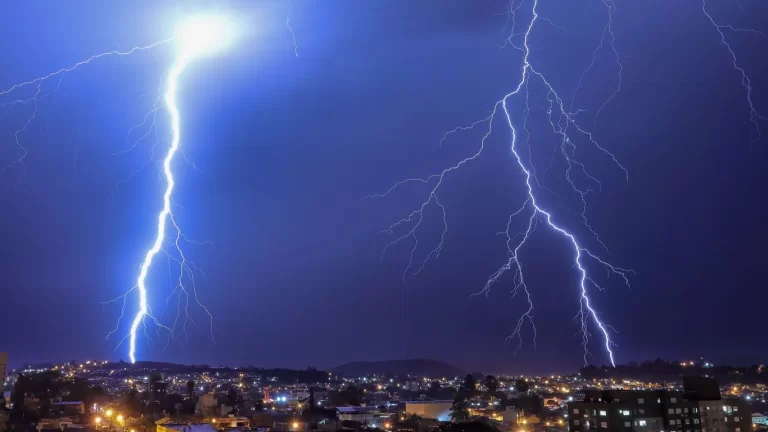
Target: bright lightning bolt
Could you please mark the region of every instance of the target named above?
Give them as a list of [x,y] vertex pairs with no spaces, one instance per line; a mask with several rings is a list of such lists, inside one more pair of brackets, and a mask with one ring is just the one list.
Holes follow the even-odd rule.
[[[416,209],[387,228],[390,235],[399,229],[405,229],[405,233],[398,236],[384,247],[383,254],[391,247],[410,238],[413,243],[403,277],[419,274],[430,259],[437,258],[442,250],[448,229],[445,206],[439,201],[439,193],[447,176],[479,158],[485,148],[486,140],[492,135],[494,122],[501,111],[512,136],[510,148],[515,161],[523,176],[526,189],[526,198],[518,210],[509,216],[505,232],[509,258],[498,270],[489,276],[481,293],[485,293],[508,272],[513,272],[513,297],[521,292],[525,294],[528,305],[508,339],[518,338],[522,347],[522,330],[526,323],[531,324],[535,343],[536,331],[533,319],[534,305],[531,292],[526,284],[520,257],[520,253],[539,223],[543,223],[566,240],[573,253],[573,264],[579,271],[578,298],[580,307],[577,317],[580,321],[585,364],[588,356],[589,326],[590,320],[602,335],[604,347],[612,365],[616,365],[613,350],[615,344],[611,336],[612,327],[603,322],[589,295],[589,288],[602,289],[587,269],[587,262],[603,266],[609,274],[617,275],[628,286],[633,270],[614,266],[586,247],[577,239],[576,235],[554,220],[554,215],[539,202],[538,191],[547,189],[540,184],[531,159],[530,146],[525,160],[519,147],[519,128],[531,135],[527,127],[529,113],[529,86],[532,82],[544,86],[549,107],[548,118],[553,133],[559,137],[559,153],[566,162],[565,178],[579,195],[583,206],[581,215],[586,226],[599,244],[604,246],[586,219],[586,196],[592,189],[577,186],[571,175],[578,171],[599,188],[601,184],[575,156],[577,139],[585,140],[611,159],[628,179],[628,173],[615,156],[597,142],[592,133],[584,129],[575,118],[580,111],[573,112],[543,73],[536,69],[530,58],[530,37],[538,22],[544,22],[561,30],[565,30],[537,12],[538,0],[531,0],[530,20],[524,31],[518,33],[515,29],[517,16],[526,1],[517,2],[510,2],[507,14],[513,28],[503,47],[512,46],[522,53],[522,65],[518,82],[514,89],[499,100],[488,117],[466,126],[457,127],[444,135],[441,143],[451,134],[472,129],[481,124],[488,125],[478,151],[436,174],[423,178],[413,178],[400,181],[385,192],[371,197],[384,197],[406,184],[415,183],[431,185],[426,200]],[[437,208],[442,216],[442,228],[439,242],[426,255],[420,264],[414,263],[414,256],[420,244],[417,233],[423,222],[425,210],[431,207]],[[608,19],[600,44],[595,53],[601,49],[606,38],[615,56],[620,75],[623,69],[615,43],[615,35],[612,27],[615,8],[611,0],[604,0],[608,13]],[[524,96],[525,108],[525,120],[522,126],[515,126],[508,102],[516,96]],[[512,236],[511,230],[513,219],[522,214],[527,214],[526,229]],[[600,109],[605,107],[621,88],[621,78],[619,84]],[[520,37],[522,41],[516,43],[515,39]]]
[[[190,18],[182,23],[173,37],[153,44],[135,47],[127,51],[111,51],[92,56],[71,66],[31,80],[17,84],[0,92],[0,97],[20,91],[29,86],[35,86],[36,90],[32,96],[0,104],[0,108],[7,108],[6,114],[17,105],[32,105],[34,111],[13,135],[20,154],[18,159],[0,170],[0,175],[17,163],[23,168],[21,179],[27,171],[23,161],[29,151],[21,144],[20,136],[37,117],[37,106],[40,101],[59,88],[42,95],[42,87],[45,82],[59,76],[59,86],[64,75],[101,58],[111,56],[125,56],[173,42],[177,44],[178,55],[168,74],[164,98],[164,106],[170,116],[171,140],[163,161],[162,169],[166,184],[162,199],[163,204],[157,218],[157,226],[154,241],[144,257],[136,283],[132,288],[117,298],[107,303],[122,301],[121,311],[115,328],[108,333],[107,337],[118,331],[125,312],[128,295],[136,291],[138,295],[138,309],[132,319],[129,333],[119,342],[129,339],[129,354],[131,362],[136,362],[136,344],[139,327],[143,325],[146,333],[145,319],[149,317],[157,327],[169,331],[169,341],[174,335],[179,317],[174,322],[172,327],[164,326],[154,315],[148,301],[147,277],[155,257],[161,252],[166,253],[169,263],[174,260],[179,266],[179,278],[171,296],[178,294],[177,313],[181,313],[181,296],[186,295],[185,311],[186,315],[182,328],[186,332],[185,323],[191,319],[187,310],[190,294],[197,303],[208,315],[212,322],[211,314],[198,298],[193,270],[199,271],[193,262],[189,261],[182,250],[181,242],[194,243],[183,234],[172,212],[172,198],[175,182],[172,166],[175,155],[181,151],[181,121],[177,98],[180,77],[191,61],[224,47],[232,35],[231,23],[223,17],[202,15]],[[135,129],[143,127],[151,116],[152,121],[149,129],[137,142],[146,137],[156,126],[156,114],[162,107],[159,97],[152,110],[145,115],[142,123],[131,128],[128,135]],[[176,230],[175,239],[171,242],[178,256],[174,257],[164,249],[166,242],[166,231],[169,223]],[[191,281],[192,292],[188,291],[183,282],[185,274]],[[132,147],[115,154],[124,153],[136,146]]]
[[[163,162],[163,171],[166,182],[166,188],[163,197],[163,207],[158,216],[157,234],[153,245],[147,252],[141,266],[136,286],[139,292],[139,308],[130,326],[129,355],[132,363],[136,362],[136,342],[139,325],[143,323],[145,317],[150,313],[147,300],[146,278],[154,258],[160,252],[165,240],[166,225],[169,219],[177,232],[175,245],[180,257],[181,274],[178,285],[184,290],[181,280],[187,261],[179,244],[182,234],[173,217],[171,209],[171,198],[175,183],[171,164],[179,148],[181,136],[180,113],[177,104],[177,93],[179,78],[191,60],[219,48],[226,43],[229,30],[227,21],[219,17],[200,16],[190,19],[182,24],[177,34],[180,51],[179,57],[171,69],[168,77],[167,88],[164,99],[171,121],[172,140]],[[203,308],[210,315],[207,308],[201,304]]]

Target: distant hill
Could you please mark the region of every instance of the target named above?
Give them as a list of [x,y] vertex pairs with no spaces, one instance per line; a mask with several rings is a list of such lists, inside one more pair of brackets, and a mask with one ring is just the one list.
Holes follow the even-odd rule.
[[406,360],[372,361],[370,362],[354,362],[345,364],[332,369],[331,372],[344,376],[359,376],[369,374],[373,374],[382,375],[387,374],[420,376],[435,377],[446,377],[465,376],[466,372],[458,368],[439,361],[427,359],[408,359]]

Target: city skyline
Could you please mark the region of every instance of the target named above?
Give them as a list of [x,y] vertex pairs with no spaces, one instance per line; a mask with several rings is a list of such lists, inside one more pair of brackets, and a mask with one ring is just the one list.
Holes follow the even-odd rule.
[[[175,166],[174,215],[189,240],[184,259],[193,262],[200,307],[190,301],[191,320],[178,327],[173,315],[187,306],[177,302],[174,275],[165,271],[178,257],[161,255],[148,277],[153,314],[173,325],[174,334],[137,326],[139,359],[188,363],[326,368],[353,361],[432,358],[469,370],[544,372],[573,371],[583,363],[610,364],[608,336],[618,364],[657,358],[707,358],[716,363],[758,364],[768,353],[761,345],[761,271],[768,231],[761,218],[768,206],[761,193],[768,182],[766,139],[757,135],[766,122],[749,111],[767,112],[768,71],[759,54],[765,50],[766,6],[756,1],[732,5],[659,1],[610,9],[605,2],[592,2],[578,13],[557,1],[540,3],[541,18],[528,46],[536,66],[524,69],[520,50],[506,44],[504,6],[490,1],[402,4],[387,8],[331,2],[324,6],[234,2],[226,10],[242,22],[257,22],[226,55],[191,65],[180,82],[183,160]],[[8,276],[0,322],[0,348],[22,363],[38,363],[51,358],[127,358],[125,321],[116,327],[123,293],[130,291],[149,244],[164,186],[159,176],[160,149],[168,146],[170,131],[163,113],[136,129],[149,112],[155,114],[175,52],[161,45],[129,55],[101,59],[37,87],[46,98],[38,101],[33,87],[34,120],[27,126],[33,107],[9,97],[0,128],[7,136],[0,151],[0,193],[7,209],[0,217],[0,267]],[[0,75],[3,90],[100,53],[150,45],[168,38],[168,20],[193,12],[146,2],[142,8],[91,3],[82,17],[58,4],[42,14],[47,30],[28,36],[23,25],[0,30],[2,49],[17,60]],[[579,163],[589,167],[576,184],[590,190],[583,214],[581,197],[564,180],[557,133],[542,134],[554,89],[586,111],[580,119],[601,147],[578,146]],[[537,229],[522,250],[521,266],[534,307],[519,293],[512,299],[514,270],[479,297],[489,277],[510,259],[504,232],[514,211],[529,202],[520,170],[536,172]],[[428,210],[417,250],[413,238],[381,232],[420,206],[429,188],[419,184],[376,199],[365,199],[407,179],[424,178],[468,159],[482,142],[484,153],[447,177],[439,195],[444,213]],[[576,268],[566,232],[577,247],[624,269],[635,269],[630,290],[618,274],[593,265],[583,277]],[[601,284],[589,287],[589,356],[585,356],[574,315],[584,304],[579,294],[579,278]],[[516,148],[530,160],[522,164],[499,112],[500,100],[510,105],[512,125],[525,121],[534,133]],[[542,82],[530,82],[530,99],[517,97],[521,73],[542,74]],[[615,48],[596,51],[610,17]],[[19,23],[40,18],[34,6],[16,5]],[[536,333],[527,325],[513,342],[521,315],[536,321]],[[12,162],[21,143],[26,151],[23,171]],[[517,24],[534,22],[523,7]],[[748,71],[750,94],[737,71]],[[128,299],[127,315],[135,314],[135,298]],[[465,128],[490,115],[495,116],[474,129]],[[730,51],[739,57],[734,69]]]

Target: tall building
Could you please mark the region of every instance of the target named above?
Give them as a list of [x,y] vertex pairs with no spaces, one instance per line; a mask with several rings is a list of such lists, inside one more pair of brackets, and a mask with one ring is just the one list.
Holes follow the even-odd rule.
[[0,393],[2,393],[6,380],[7,375],[8,353],[0,352]]
[[572,402],[568,404],[569,424],[571,431],[627,431],[652,432],[751,432],[751,414],[749,405],[741,399],[720,399],[719,390],[714,393],[712,383],[698,380],[686,381],[683,392],[663,390],[635,391],[613,390],[584,390],[584,401]]

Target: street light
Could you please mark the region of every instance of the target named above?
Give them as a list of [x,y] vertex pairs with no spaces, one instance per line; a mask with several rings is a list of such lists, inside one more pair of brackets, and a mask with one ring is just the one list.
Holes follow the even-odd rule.
[[298,427],[298,423],[297,422],[293,422],[292,424],[292,428],[295,429],[299,428]]
[[98,426],[100,424],[102,420],[101,417],[97,417],[95,418],[95,422]]
[[108,418],[110,418],[112,416],[113,412],[111,409],[109,409],[105,412],[105,416]]
[[123,415],[119,414],[117,417],[117,421],[122,423],[124,419]]

